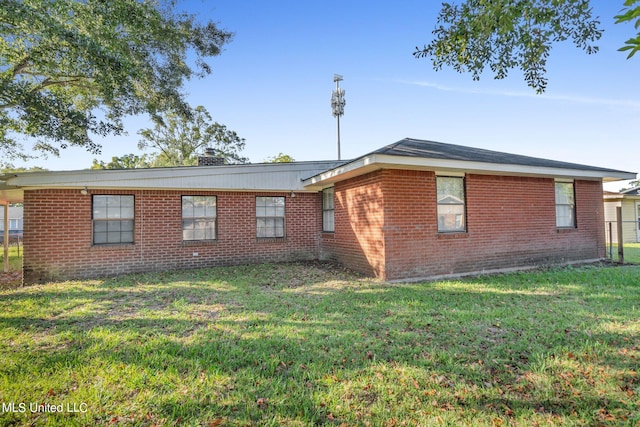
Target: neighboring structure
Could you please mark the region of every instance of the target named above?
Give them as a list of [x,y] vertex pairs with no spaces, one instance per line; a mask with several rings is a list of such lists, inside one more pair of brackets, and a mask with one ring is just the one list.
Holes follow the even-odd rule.
[[332,258],[353,269],[388,280],[470,273],[604,258],[605,242],[602,182],[636,178],[633,173],[421,140],[405,139],[351,161],[304,162],[121,170],[95,170],[27,173],[1,177],[0,200],[24,200],[24,282],[31,283],[54,279],[83,278],[132,272],[260,262]]
[[[23,210],[22,206],[9,206],[8,211],[8,215],[9,235],[11,239],[16,239],[22,236],[23,228]],[[4,209],[0,209],[0,237],[4,230]]]
[[[622,227],[623,243],[631,243],[640,242],[640,186],[617,193],[613,192],[604,192],[605,221],[606,225],[607,240],[618,244],[617,227],[616,208],[621,206],[622,220]],[[611,223],[612,233],[609,232],[609,223]]]

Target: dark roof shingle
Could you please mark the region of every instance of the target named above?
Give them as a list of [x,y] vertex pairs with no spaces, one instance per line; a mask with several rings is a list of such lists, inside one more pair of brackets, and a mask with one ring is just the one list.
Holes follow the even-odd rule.
[[406,138],[395,143],[383,147],[362,157],[374,154],[382,154],[394,156],[401,156],[464,161],[541,167],[571,169],[577,170],[611,172],[624,172],[617,170],[560,161],[539,158],[507,153],[471,147],[410,138]]

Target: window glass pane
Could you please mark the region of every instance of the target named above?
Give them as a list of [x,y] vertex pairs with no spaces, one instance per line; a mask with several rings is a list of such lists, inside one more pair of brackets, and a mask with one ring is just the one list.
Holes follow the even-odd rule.
[[98,207],[105,208],[107,205],[107,196],[94,195],[93,198],[93,203],[94,207]]
[[323,191],[323,231],[327,231],[332,232],[334,231],[334,188],[328,188]]
[[276,218],[278,219],[274,219],[274,236],[277,237],[284,237],[284,218]]
[[334,190],[333,188],[329,188],[324,190],[323,191],[323,209],[333,209],[334,207]]
[[567,182],[556,182],[555,185],[556,211],[556,223],[557,227],[575,227],[575,196],[573,183]]
[[464,183],[463,178],[457,177],[437,177],[437,199],[439,204],[460,204],[464,203]]
[[257,237],[284,237],[285,197],[256,197],[256,215]]
[[106,232],[107,230],[107,222],[105,221],[94,221],[94,232],[98,233],[101,232]]
[[215,217],[216,215],[216,197],[205,197],[205,216],[210,217]]
[[268,237],[267,230],[266,222],[267,220],[263,218],[258,218],[257,221],[257,237]]
[[574,200],[573,187],[573,183],[567,183],[557,182],[555,186],[555,190],[556,202],[558,204],[573,204]]
[[182,196],[183,236],[183,240],[212,240],[216,239],[215,230],[216,206],[217,196]]
[[557,227],[573,227],[575,224],[574,212],[573,206],[567,205],[556,205],[556,209]]
[[334,212],[335,211],[332,210],[328,211],[324,211],[323,214],[323,231],[334,231]]
[[127,206],[125,206],[121,208],[120,214],[120,218],[133,218],[134,216],[134,210],[133,206],[129,207]]
[[205,234],[204,235],[204,239],[209,240],[211,240],[215,239],[215,221],[211,220],[207,220],[205,224],[203,229]]
[[438,231],[465,231],[465,218],[464,205],[448,205],[438,205]]
[[121,197],[119,196],[103,196],[107,198],[106,199],[108,209],[118,209],[121,205]]
[[107,243],[107,237],[106,233],[102,232],[94,232],[94,244],[102,244]]
[[193,230],[193,239],[196,240],[205,240],[205,230],[202,228],[197,228]]
[[438,231],[442,232],[461,231],[466,231],[465,208],[464,178],[460,177],[436,177],[437,193],[437,204],[438,226]]
[[[134,222],[134,196],[128,195],[94,195],[92,199],[93,208],[93,217],[96,221],[93,222],[93,230],[94,234],[93,239],[93,244],[128,243],[133,242]],[[110,219],[105,222],[104,219]]]
[[183,240],[194,240],[194,230],[190,228],[191,229],[184,229],[183,227]]
[[106,207],[98,207],[94,206],[93,213],[93,218],[96,219],[105,219],[107,216],[107,212]]
[[131,207],[131,209],[134,205],[134,197],[132,196],[115,196],[120,198],[120,205],[124,207]]
[[183,196],[182,199],[182,216],[185,217],[193,217],[194,215],[194,209],[193,196]]

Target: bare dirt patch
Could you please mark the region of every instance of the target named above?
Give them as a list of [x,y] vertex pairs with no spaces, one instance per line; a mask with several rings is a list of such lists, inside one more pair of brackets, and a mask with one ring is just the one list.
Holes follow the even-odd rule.
[[10,271],[8,272],[0,272],[0,289],[4,289],[17,287],[22,284],[22,271]]

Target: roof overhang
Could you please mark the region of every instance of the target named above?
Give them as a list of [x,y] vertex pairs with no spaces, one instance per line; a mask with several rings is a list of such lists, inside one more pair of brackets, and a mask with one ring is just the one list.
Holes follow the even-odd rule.
[[0,175],[0,201],[21,202],[24,191],[40,189],[70,189],[135,190],[186,190],[225,191],[296,192],[315,191],[306,188],[301,184],[304,178],[332,168],[344,162],[334,161],[304,162],[185,167],[111,170],[48,171]]
[[0,180],[0,204],[6,204],[19,203],[23,202],[23,190],[14,186],[6,185],[6,183]]
[[599,180],[606,182],[635,179],[636,173],[608,170],[590,170],[533,166],[510,164],[478,162],[463,160],[439,159],[408,156],[401,156],[381,154],[370,154],[310,177],[303,181],[305,188],[319,190],[330,186],[337,182],[380,169],[430,170],[439,173],[470,173],[496,175],[524,176],[594,180]]

